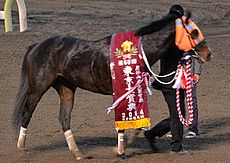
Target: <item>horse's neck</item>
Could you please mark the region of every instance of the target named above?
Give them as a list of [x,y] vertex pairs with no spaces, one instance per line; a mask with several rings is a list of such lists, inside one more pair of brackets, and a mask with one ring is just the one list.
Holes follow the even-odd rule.
[[167,29],[163,29],[157,32],[151,33],[153,34],[143,36],[143,48],[150,65],[151,66],[161,58],[165,55],[171,45],[174,44],[174,39],[173,39],[175,32],[175,31],[174,27],[168,27]]

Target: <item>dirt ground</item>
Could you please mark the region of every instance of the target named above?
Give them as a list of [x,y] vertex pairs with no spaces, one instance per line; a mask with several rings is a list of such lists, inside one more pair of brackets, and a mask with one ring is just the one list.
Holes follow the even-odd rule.
[[[106,115],[106,108],[111,105],[112,97],[93,93],[79,89],[76,93],[75,104],[72,114],[72,119],[71,126],[77,142],[83,153],[91,157],[80,162],[155,162],[153,163],[168,162],[213,162],[218,163],[229,162],[230,158],[230,103],[229,99],[230,95],[230,71],[229,64],[230,60],[229,56],[230,46],[230,0],[186,0],[180,1],[176,0],[115,0],[111,1],[107,0],[26,0],[28,15],[28,32],[19,33],[18,14],[15,2],[12,7],[13,11],[13,25],[14,31],[10,33],[4,33],[4,22],[0,21],[0,163],[27,162],[37,162],[41,163],[52,162],[75,162],[68,148],[58,121],[59,103],[59,98],[55,91],[51,89],[45,94],[37,107],[30,124],[28,128],[28,134],[25,151],[17,149],[15,139],[11,130],[10,119],[12,108],[12,103],[18,88],[23,57],[28,46],[55,35],[67,35],[74,36],[85,39],[95,40],[117,32],[133,30],[142,26],[165,15],[172,4],[177,3],[181,4],[185,9],[193,11],[193,19],[200,27],[214,53],[214,57],[212,61],[203,65],[202,78],[198,86],[200,130],[200,134],[197,138],[184,140],[184,145],[185,149],[190,150],[192,154],[184,155],[174,155],[169,153],[170,147],[169,148],[170,139],[163,137],[157,140],[157,145],[161,151],[157,153],[152,153],[145,138],[141,135],[135,140],[134,144],[127,148],[126,152],[131,157],[123,161],[116,157],[114,150],[117,140],[114,128],[114,114]],[[160,92],[155,91],[153,96],[149,97],[149,103],[151,115],[151,120],[153,125],[168,116],[168,110]],[[0,0],[0,11],[4,6],[4,0]],[[132,131],[127,131],[128,134]]]

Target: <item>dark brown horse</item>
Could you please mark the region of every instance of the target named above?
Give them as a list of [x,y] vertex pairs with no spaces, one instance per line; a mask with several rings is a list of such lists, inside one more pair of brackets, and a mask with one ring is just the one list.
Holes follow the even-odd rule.
[[[112,96],[112,89],[110,69],[110,42],[111,36],[95,41],[84,40],[72,37],[64,37],[58,36],[47,39],[43,42],[35,44],[29,47],[25,55],[22,66],[21,82],[18,93],[16,97],[12,123],[16,131],[19,136],[17,144],[18,148],[24,148],[27,128],[31,119],[33,113],[38,103],[45,92],[52,86],[58,93],[60,97],[60,107],[59,120],[70,150],[72,151],[76,159],[81,159],[81,154],[76,144],[72,133],[70,127],[71,112],[73,108],[74,99],[74,95],[77,87],[94,92]],[[150,65],[151,66],[169,51],[175,49],[175,19],[182,16],[176,5],[174,8],[171,8],[169,13],[161,19],[139,29],[135,31],[136,35],[141,36],[143,43],[143,47]],[[198,54],[202,61],[207,61],[211,54],[211,52],[205,42],[201,42],[190,54]]]

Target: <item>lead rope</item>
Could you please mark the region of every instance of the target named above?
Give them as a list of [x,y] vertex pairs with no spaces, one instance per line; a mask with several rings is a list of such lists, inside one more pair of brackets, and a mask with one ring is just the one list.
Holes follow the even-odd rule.
[[[147,59],[147,58],[144,51],[142,46],[141,45],[142,56],[143,54],[143,59],[145,63],[146,66],[151,74],[155,79],[155,80],[164,85],[168,85],[174,82],[176,75],[175,73],[177,72],[174,71],[170,73],[165,75],[163,75],[161,76],[156,74],[152,71]],[[157,78],[164,78],[172,75],[175,74],[172,80],[168,82],[164,82]]]
[[[188,126],[192,124],[193,120],[193,113],[192,90],[192,82],[191,69],[191,65],[189,61],[189,60],[185,62],[185,67],[184,67],[180,64],[178,64],[178,70],[177,68],[176,78],[178,78],[181,70],[183,74],[184,73],[184,76],[186,80],[185,86],[186,92],[186,99],[188,110],[188,120],[186,120],[183,116],[181,112],[180,103],[180,91],[178,87],[176,90],[176,104],[179,117],[179,118],[183,125]],[[184,68],[184,71],[183,70]]]

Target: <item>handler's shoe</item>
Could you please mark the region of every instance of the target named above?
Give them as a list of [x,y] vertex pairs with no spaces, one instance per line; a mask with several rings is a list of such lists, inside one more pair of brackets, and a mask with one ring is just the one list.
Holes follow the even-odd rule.
[[192,154],[192,153],[186,150],[180,149],[182,150],[176,151],[171,150],[170,153],[173,154],[183,155],[188,154]]
[[171,145],[171,149],[170,153],[173,154],[183,155],[186,154],[192,154],[192,153],[188,151],[183,149],[182,144],[177,142],[174,142],[169,145]]
[[189,131],[187,135],[186,134],[185,138],[193,138],[197,136],[197,134],[195,132]]

